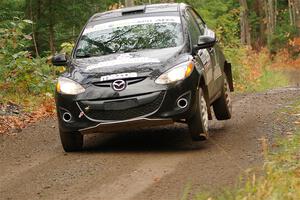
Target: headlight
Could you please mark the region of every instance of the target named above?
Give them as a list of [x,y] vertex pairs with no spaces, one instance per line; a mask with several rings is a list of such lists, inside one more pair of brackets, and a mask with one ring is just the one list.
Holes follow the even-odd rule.
[[160,84],[167,84],[182,80],[188,77],[192,72],[194,67],[194,63],[192,61],[188,61],[188,62],[183,63],[176,66],[172,68],[158,77],[155,81],[155,83]]
[[70,79],[62,77],[59,77],[58,80],[56,88],[57,92],[64,94],[72,95],[76,95],[84,92],[85,90],[80,84]]

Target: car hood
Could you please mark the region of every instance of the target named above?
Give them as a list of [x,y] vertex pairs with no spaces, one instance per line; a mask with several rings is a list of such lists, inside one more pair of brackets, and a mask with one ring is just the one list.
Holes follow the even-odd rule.
[[165,71],[174,66],[190,59],[190,55],[186,52],[184,46],[162,49],[146,50],[135,52],[126,53],[118,54],[114,54],[98,57],[87,58],[81,59],[73,59],[70,63],[70,67],[68,73],[65,74],[65,76],[83,84],[91,82],[98,81],[101,76],[113,74],[124,73],[136,72],[140,76],[145,76],[156,77]]

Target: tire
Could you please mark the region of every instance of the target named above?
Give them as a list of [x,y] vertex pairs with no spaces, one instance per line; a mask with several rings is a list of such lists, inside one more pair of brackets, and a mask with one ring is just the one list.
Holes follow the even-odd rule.
[[208,139],[209,135],[208,130],[208,120],[209,122],[207,107],[207,103],[204,97],[204,94],[202,89],[200,88],[198,92],[197,93],[196,102],[197,100],[197,107],[196,111],[193,115],[192,117],[187,120],[190,134],[192,139],[196,141],[202,141]]
[[213,108],[215,115],[218,120],[227,120],[231,118],[232,114],[232,104],[230,94],[230,90],[226,75],[225,74],[224,83],[222,90],[221,97],[218,98],[213,104]]
[[65,151],[66,152],[72,152],[81,151],[83,147],[83,135],[79,132],[69,132],[61,131],[60,129],[60,137],[63,148]]

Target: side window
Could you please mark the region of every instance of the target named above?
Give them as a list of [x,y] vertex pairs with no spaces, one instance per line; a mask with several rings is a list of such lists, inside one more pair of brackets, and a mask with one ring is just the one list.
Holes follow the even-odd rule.
[[187,24],[189,31],[192,43],[195,44],[197,44],[198,43],[198,39],[200,35],[201,34],[197,24],[192,15],[189,11],[188,9],[186,13],[185,17],[186,15]]
[[204,34],[205,30],[206,27],[204,22],[201,18],[196,12],[197,11],[191,10],[189,10],[192,15],[196,21],[200,29],[201,34]]

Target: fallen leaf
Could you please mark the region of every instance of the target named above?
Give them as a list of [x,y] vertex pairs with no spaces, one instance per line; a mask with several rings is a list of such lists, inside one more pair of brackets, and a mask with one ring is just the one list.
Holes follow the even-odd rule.
[[300,125],[300,121],[295,121],[294,124],[299,125]]

